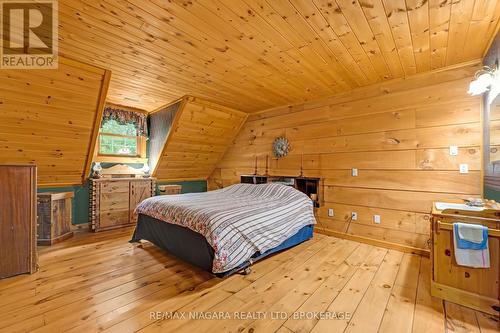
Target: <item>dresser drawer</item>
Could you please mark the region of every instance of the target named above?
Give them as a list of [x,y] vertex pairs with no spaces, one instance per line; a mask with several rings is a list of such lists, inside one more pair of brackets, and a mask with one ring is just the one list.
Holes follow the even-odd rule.
[[100,184],[100,189],[101,193],[111,193],[115,194],[120,193],[129,193],[130,183],[129,181],[119,181],[121,182],[116,181],[112,181],[110,182]]
[[123,192],[109,193],[101,193],[100,198],[100,211],[124,210],[128,210],[129,204],[129,195],[128,191],[124,193]]
[[100,213],[100,228],[108,228],[118,226],[125,225],[130,223],[129,218],[129,213],[128,209],[126,210],[119,210],[103,212]]

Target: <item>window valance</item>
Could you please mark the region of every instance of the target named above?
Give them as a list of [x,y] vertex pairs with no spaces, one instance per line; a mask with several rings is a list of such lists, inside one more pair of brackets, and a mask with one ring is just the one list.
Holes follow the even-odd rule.
[[125,110],[113,107],[105,107],[103,115],[103,122],[110,120],[114,120],[121,124],[125,124],[132,123],[136,127],[138,136],[148,136],[147,122],[146,115],[142,113]]

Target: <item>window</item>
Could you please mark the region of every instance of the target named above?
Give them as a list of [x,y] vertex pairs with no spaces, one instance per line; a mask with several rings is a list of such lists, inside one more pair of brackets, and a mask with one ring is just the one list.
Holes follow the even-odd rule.
[[147,119],[145,112],[134,111],[124,107],[108,104],[103,111],[102,120],[96,145],[94,160],[95,162],[122,163],[147,163],[147,145],[146,143],[148,134]]
[[99,155],[133,156],[137,156],[141,155],[139,151],[140,149],[140,138],[137,134],[137,129],[133,123],[120,124],[120,123],[113,119],[109,119],[103,122],[99,136]]

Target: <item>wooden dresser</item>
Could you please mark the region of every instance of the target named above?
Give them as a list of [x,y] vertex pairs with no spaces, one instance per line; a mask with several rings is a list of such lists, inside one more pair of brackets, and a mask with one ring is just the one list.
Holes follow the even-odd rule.
[[38,238],[37,245],[51,245],[72,237],[74,233],[71,231],[72,219],[72,199],[74,196],[74,192],[47,192],[43,193],[39,193],[37,202],[38,204],[38,225],[37,229]]
[[[479,212],[475,212],[453,209],[438,210],[434,203],[431,220],[432,224],[431,232],[432,248],[431,254],[432,272],[431,291],[432,295],[446,300],[492,314],[499,316],[500,276],[500,210],[489,209]],[[453,222],[463,222],[488,226],[489,234],[490,268],[472,268],[457,265],[454,253],[453,236]]]
[[112,229],[133,225],[137,222],[137,215],[133,213],[137,205],[145,199],[154,195],[155,191],[155,180],[152,178],[101,178],[99,179],[91,179],[90,211],[91,229],[97,231]]
[[34,273],[37,269],[36,236],[36,189],[37,185],[36,174],[36,167],[32,165],[0,165],[0,278],[3,278],[25,273]]

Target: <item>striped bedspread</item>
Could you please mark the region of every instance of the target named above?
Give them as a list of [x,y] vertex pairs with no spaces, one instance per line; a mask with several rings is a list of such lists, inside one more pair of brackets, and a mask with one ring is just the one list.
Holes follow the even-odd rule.
[[316,223],[313,211],[313,203],[305,194],[291,187],[278,184],[236,184],[223,189],[202,193],[158,196],[149,198],[140,203],[136,209],[137,213],[147,215],[166,222],[183,226],[203,235],[214,250],[213,273],[222,273],[237,267],[249,259],[258,251],[262,253],[279,245],[288,238],[292,236],[304,226]]

